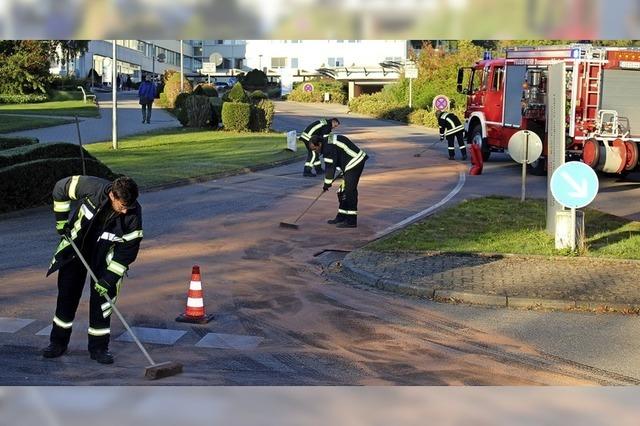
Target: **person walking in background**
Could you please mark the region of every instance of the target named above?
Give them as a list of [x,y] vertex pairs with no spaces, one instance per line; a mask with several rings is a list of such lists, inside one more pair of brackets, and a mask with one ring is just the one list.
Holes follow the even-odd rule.
[[466,147],[463,136],[464,134],[464,127],[459,118],[454,113],[441,111],[437,111],[436,116],[438,121],[440,137],[440,141],[443,141],[446,137],[448,144],[448,150],[449,160],[455,160],[455,150],[454,139],[457,139],[463,161],[467,159]]
[[140,86],[138,92],[139,100],[142,110],[142,123],[150,123],[151,112],[156,92],[156,88],[155,84],[151,81],[151,77],[148,73],[145,79]]
[[304,165],[303,174],[304,177],[313,177],[312,168],[315,168],[316,175],[319,175],[323,173],[320,157],[320,153],[316,153],[313,149],[310,148],[309,142],[314,135],[318,135],[323,138],[326,138],[329,133],[334,129],[338,127],[340,123],[336,117],[331,119],[321,119],[313,122],[307,126],[300,136],[300,138],[304,143],[308,152],[306,161]]
[[[49,344],[42,352],[43,358],[58,358],[66,352],[71,336],[73,323],[88,271],[71,246],[70,240],[74,242],[96,275],[98,282],[91,281],[89,303],[88,349],[91,359],[103,364],[113,364],[113,356],[109,351],[111,305],[103,295],[107,294],[115,304],[124,275],[136,258],[143,235],[141,205],[137,202],[138,187],[130,177],[120,177],[112,182],[92,176],[70,176],[57,181],[52,192],[57,231],[62,237],[50,265],[47,276],[58,270],[58,295]],[[76,199],[76,206],[72,213],[72,203]]]

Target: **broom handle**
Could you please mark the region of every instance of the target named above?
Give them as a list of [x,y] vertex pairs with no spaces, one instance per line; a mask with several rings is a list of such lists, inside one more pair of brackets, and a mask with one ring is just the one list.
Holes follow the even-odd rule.
[[[293,223],[295,224],[300,218],[306,214],[309,209],[313,206],[326,191],[322,190],[321,192],[305,210],[295,219]],[[340,175],[332,180],[332,183],[339,178],[342,177],[343,173],[340,174]]]
[[[105,292],[104,296],[120,320],[134,340],[135,342],[151,364],[156,366],[156,364],[153,360],[137,337],[133,332],[124,318],[109,296]],[[81,261],[89,273],[94,282],[96,283],[99,281],[90,267],[71,238],[65,236],[64,238],[69,242],[75,251]]]

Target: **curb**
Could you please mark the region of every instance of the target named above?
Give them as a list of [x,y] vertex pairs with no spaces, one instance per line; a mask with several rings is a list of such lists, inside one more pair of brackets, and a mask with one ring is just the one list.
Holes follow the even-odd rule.
[[607,312],[640,313],[640,305],[635,304],[600,301],[568,300],[520,297],[510,297],[506,295],[493,295],[451,290],[443,290],[426,287],[419,287],[395,281],[383,279],[369,272],[355,266],[346,256],[341,262],[343,268],[342,272],[350,278],[362,284],[392,292],[410,296],[427,298],[440,303],[462,303],[485,306],[533,310],[538,309],[561,310],[565,311],[570,310],[602,311]]

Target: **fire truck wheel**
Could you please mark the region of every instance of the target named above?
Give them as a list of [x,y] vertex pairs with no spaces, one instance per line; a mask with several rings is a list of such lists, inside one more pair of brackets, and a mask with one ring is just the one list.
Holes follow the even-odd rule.
[[487,162],[490,157],[491,152],[488,144],[482,136],[482,129],[480,125],[475,125],[469,135],[468,143],[478,145],[481,149],[483,161]]
[[536,160],[528,165],[528,169],[530,174],[536,176],[542,176],[546,175],[546,157],[542,156]]

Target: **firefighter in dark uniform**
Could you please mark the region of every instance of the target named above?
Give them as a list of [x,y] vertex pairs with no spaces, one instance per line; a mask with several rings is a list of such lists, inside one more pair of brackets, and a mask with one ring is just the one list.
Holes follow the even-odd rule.
[[[113,364],[113,356],[109,351],[111,306],[103,295],[107,293],[115,304],[123,276],[137,256],[143,235],[142,226],[141,208],[137,200],[139,188],[131,178],[121,177],[112,182],[100,178],[88,176],[71,176],[58,181],[53,188],[53,205],[58,233],[64,236],[57,247],[46,276],[58,270],[58,295],[49,346],[42,351],[45,358],[55,358],[65,354],[70,339],[74,317],[80,300],[87,273],[86,269],[65,237],[72,239],[76,244],[98,279],[98,283],[92,282],[90,288],[88,342],[90,357],[100,363]],[[72,200],[77,200],[77,206],[69,218]]]
[[365,163],[368,158],[367,154],[345,136],[331,134],[326,140],[315,135],[311,140],[312,149],[323,154],[326,167],[323,190],[327,191],[332,185],[337,167],[343,172],[343,182],[337,193],[339,202],[338,213],[334,219],[328,220],[328,224],[335,224],[339,228],[357,228],[358,200],[358,183],[364,168]]
[[455,159],[455,152],[454,139],[457,139],[458,145],[462,156],[462,160],[467,160],[466,146],[464,142],[464,126],[459,119],[454,113],[442,111],[438,111],[436,114],[438,121],[440,137],[440,141],[443,141],[446,137],[448,144],[448,153],[450,161]]
[[[308,152],[303,172],[303,176],[308,177],[314,177],[323,173],[320,157],[321,153],[319,154],[310,149],[309,142],[314,135],[318,135],[325,138],[332,130],[338,127],[340,123],[337,118],[333,118],[329,119],[322,119],[315,121],[305,128],[299,138],[304,142]],[[315,176],[312,172],[312,168],[317,172]]]

